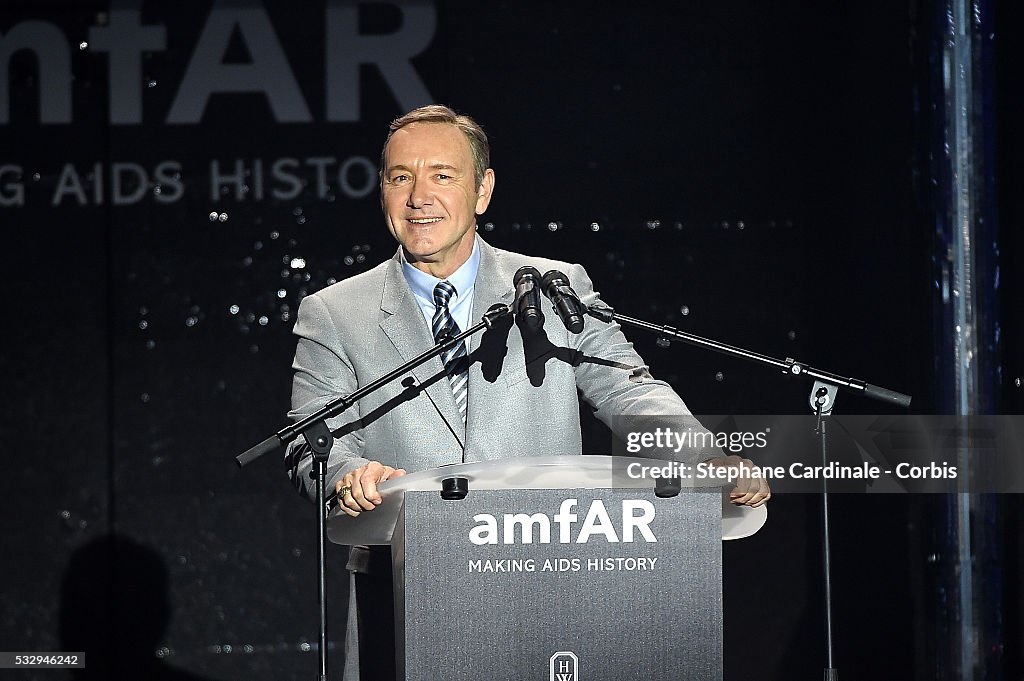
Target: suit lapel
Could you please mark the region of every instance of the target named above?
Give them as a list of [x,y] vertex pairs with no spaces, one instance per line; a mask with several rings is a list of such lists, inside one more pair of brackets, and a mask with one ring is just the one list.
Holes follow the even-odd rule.
[[[491,374],[490,383],[494,382],[494,372],[498,371],[503,384],[509,385],[525,377],[525,355],[522,338],[510,315],[496,323],[494,328],[472,336],[469,352],[480,350],[481,362],[486,355],[487,369],[479,362],[473,365],[476,371],[470,371],[470,401],[472,398],[475,383],[487,381],[483,373]],[[498,303],[514,304],[515,292],[512,282],[515,272],[513,262],[509,262],[508,254],[492,247],[480,238],[481,259],[473,305],[473,319],[478,322],[491,306]],[[487,342],[491,347],[484,349],[479,348],[482,342]],[[478,395],[488,390],[482,385],[477,391]]]
[[[473,309],[471,320],[472,324],[478,323],[490,307],[497,303],[504,303],[510,305],[514,302],[514,289],[512,285],[512,278],[515,272],[507,272],[500,253],[478,236],[481,258],[474,290]],[[476,334],[470,338],[468,350],[472,352],[480,344],[480,334]]]
[[[408,361],[430,348],[435,343],[421,310],[405,279],[398,253],[389,263],[385,276],[380,309],[385,313],[379,327],[392,343],[404,361]],[[434,357],[412,371],[418,383],[425,386],[425,393],[436,411],[460,445],[464,449],[465,437],[465,425],[454,399],[442,362],[439,357]]]
[[[504,364],[510,361],[509,351],[515,345],[513,336],[518,332],[499,323],[505,331],[496,328],[476,334],[471,337],[468,349],[472,356],[475,351],[482,360],[471,363],[469,374],[468,393],[469,407],[467,416],[466,451],[467,460],[479,460],[488,458],[489,453],[495,451],[492,427],[497,412],[506,408],[501,397],[507,394],[504,387],[509,372]],[[501,253],[478,237],[481,255],[480,264],[474,290],[472,323],[477,324],[491,306],[500,303],[511,305],[514,301],[513,272],[508,272]],[[484,374],[482,355],[490,357],[488,363],[495,361],[503,365],[500,372],[502,376],[497,384],[492,375],[489,381]],[[489,333],[494,334],[500,348],[480,348],[482,339]],[[520,354],[511,362],[522,362],[521,343]],[[495,367],[489,367],[488,373],[494,371]],[[511,323],[511,318],[506,318],[505,323]],[[488,339],[489,344],[496,341]]]

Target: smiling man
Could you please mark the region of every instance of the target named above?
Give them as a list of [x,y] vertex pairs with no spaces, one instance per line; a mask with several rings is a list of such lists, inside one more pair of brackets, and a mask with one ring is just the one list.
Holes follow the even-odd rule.
[[386,146],[382,163],[381,200],[387,226],[403,248],[406,261],[414,267],[438,279],[445,279],[470,259],[475,241],[476,216],[485,213],[494,187],[494,171],[487,167],[487,158],[475,160],[467,136],[458,125],[425,121],[409,123],[392,131]]
[[[514,303],[513,276],[520,267],[563,271],[586,306],[600,303],[585,270],[579,265],[517,254],[490,246],[476,234],[476,220],[488,207],[496,184],[485,133],[476,122],[443,106],[424,106],[393,121],[381,159],[381,202],[386,224],[400,245],[393,259],[304,298],[298,311],[291,418],[300,419],[341,395],[348,394],[429,349],[440,338],[453,335],[477,322],[492,305]],[[670,386],[653,378],[618,326],[587,318],[582,332],[570,333],[555,314],[548,314],[539,330],[523,331],[509,320],[475,336],[359,402],[352,411],[328,422],[336,437],[328,464],[328,485],[336,491],[341,508],[351,516],[373,511],[382,501],[376,485],[390,478],[447,464],[521,456],[582,454],[578,394],[609,427],[621,416],[690,416],[686,405]],[[360,626],[360,672],[362,681],[394,678],[392,577],[389,552],[353,547],[348,568],[355,572]],[[306,445],[297,440],[288,447],[288,465],[293,482],[311,499],[315,497]],[[744,478],[732,493],[733,503],[759,506],[771,495],[763,479]],[[748,466],[751,462],[730,456],[730,464]]]

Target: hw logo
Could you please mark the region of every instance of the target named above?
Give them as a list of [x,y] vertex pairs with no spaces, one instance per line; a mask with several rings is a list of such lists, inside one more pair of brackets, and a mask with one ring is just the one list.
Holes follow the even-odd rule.
[[549,681],[579,681],[578,665],[579,665],[578,657],[572,652],[568,651],[560,651],[552,655],[549,661],[549,668],[550,672]]

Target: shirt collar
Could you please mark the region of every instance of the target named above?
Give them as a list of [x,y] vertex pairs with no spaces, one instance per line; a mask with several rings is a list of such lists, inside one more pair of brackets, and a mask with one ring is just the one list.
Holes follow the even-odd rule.
[[[479,268],[481,256],[478,237],[474,235],[474,243],[472,252],[468,260],[446,279],[455,287],[454,301],[464,297],[473,289]],[[404,249],[400,247],[399,252],[405,278],[415,296],[429,302],[433,306],[433,291],[437,284],[442,280],[414,267],[405,257]]]

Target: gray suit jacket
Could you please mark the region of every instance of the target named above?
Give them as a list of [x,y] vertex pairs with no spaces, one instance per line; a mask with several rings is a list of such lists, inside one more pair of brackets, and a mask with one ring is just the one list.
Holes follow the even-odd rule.
[[[446,464],[533,455],[572,455],[582,453],[578,392],[603,421],[618,431],[616,416],[689,415],[686,405],[666,383],[654,379],[617,324],[607,324],[589,317],[581,334],[570,334],[546,302],[543,332],[525,337],[509,316],[492,328],[471,337],[467,425],[463,424],[440,359],[435,357],[405,378],[386,386],[328,423],[337,438],[328,463],[328,493],[345,473],[373,460],[412,472]],[[398,251],[393,258],[368,271],[328,287],[301,300],[294,332],[299,338],[294,363],[291,418],[298,419],[390,371],[433,345],[432,334],[403,274]],[[513,275],[522,266],[531,265],[543,273],[553,268],[565,272],[585,305],[598,303],[598,295],[582,266],[495,249],[480,239],[481,260],[475,288],[472,317],[474,325],[494,303],[514,303]],[[293,481],[309,498],[316,498],[301,437],[288,447],[287,463]]]

